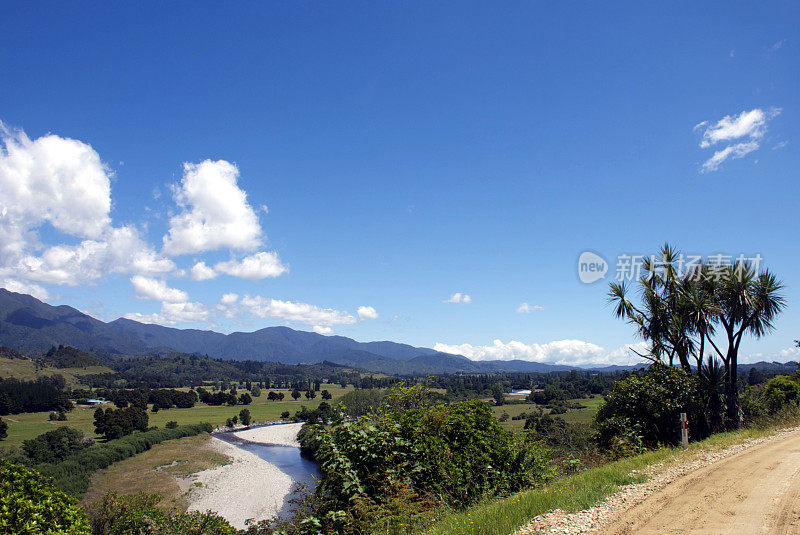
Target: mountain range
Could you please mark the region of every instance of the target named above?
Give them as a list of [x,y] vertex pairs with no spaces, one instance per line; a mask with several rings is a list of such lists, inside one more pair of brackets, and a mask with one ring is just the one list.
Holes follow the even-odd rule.
[[[196,329],[179,329],[138,322],[122,318],[109,322],[104,322],[66,305],[52,306],[31,296],[0,289],[0,344],[24,353],[42,354],[54,346],[65,345],[108,358],[174,351],[207,355],[226,360],[246,360],[280,362],[285,364],[316,363],[324,360],[335,363],[390,374],[421,374],[567,371],[573,367],[517,360],[473,361],[463,356],[441,353],[429,348],[413,346],[389,341],[361,342],[342,336],[326,336],[281,326],[264,328],[253,332],[236,332],[228,334]],[[598,368],[599,371],[617,371],[625,368],[615,366],[610,368]]]

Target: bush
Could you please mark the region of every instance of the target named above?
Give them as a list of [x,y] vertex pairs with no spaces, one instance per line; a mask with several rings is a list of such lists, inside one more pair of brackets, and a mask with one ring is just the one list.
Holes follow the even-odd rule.
[[393,388],[378,413],[348,422],[336,423],[329,429],[321,425],[305,426],[299,437],[304,449],[311,452],[320,464],[323,477],[315,492],[320,504],[317,509],[319,516],[312,521],[321,523],[323,532],[352,533],[370,532],[379,526],[396,525],[437,505],[461,507],[474,503],[489,495],[509,493],[541,482],[549,476],[551,466],[541,448],[503,429],[485,402],[474,400],[444,405],[428,406],[424,387],[419,386]]
[[251,414],[249,410],[247,409],[242,409],[239,414],[239,420],[243,426],[249,426],[251,422]]
[[690,425],[694,426],[702,420],[697,399],[697,378],[678,368],[671,368],[662,364],[654,363],[642,376],[632,375],[617,381],[606,399],[600,406],[595,418],[595,426],[599,433],[597,442],[605,449],[611,449],[615,445],[619,446],[620,437],[635,450],[639,447],[653,448],[661,444],[677,445],[680,440],[680,413],[685,412],[689,415]]
[[7,433],[8,425],[1,417],[0,419],[0,440],[7,438]]
[[[109,408],[105,410],[101,408],[95,409],[94,418],[95,432],[104,436],[107,440],[119,438],[129,434],[136,430],[145,431],[148,426],[149,418],[145,410],[137,406],[129,406],[129,407],[118,409],[113,409]],[[156,404],[153,408],[155,413],[158,407]]]
[[178,423],[175,421],[168,421],[165,425],[166,429],[175,429],[178,427]]
[[173,429],[153,429],[148,431],[135,433],[119,439],[111,440],[105,443],[99,443],[72,454],[59,463],[49,463],[37,465],[36,469],[43,474],[54,478],[54,482],[57,488],[74,496],[79,496],[83,494],[88,486],[89,478],[93,472],[106,467],[114,463],[147,450],[155,444],[168,440],[196,435],[205,432],[211,432],[212,428],[210,424],[201,424],[183,426]]
[[0,533],[15,534],[92,535],[84,511],[77,504],[76,500],[53,488],[52,481],[32,470],[0,459]]
[[156,507],[161,498],[158,494],[140,494],[120,496],[115,493],[110,493],[90,508],[91,527],[94,535],[140,535],[151,534],[188,535],[235,535],[237,531],[226,520],[212,512],[204,512],[181,513],[174,511],[164,511]]
[[797,404],[800,399],[800,385],[789,376],[776,376],[769,381],[764,388],[762,396],[764,401],[765,408],[769,414],[775,414],[790,404]]
[[87,439],[79,430],[64,426],[42,434],[33,439],[25,440],[22,446],[23,451],[31,464],[50,463],[60,462],[70,455],[88,447],[93,443],[92,439]]

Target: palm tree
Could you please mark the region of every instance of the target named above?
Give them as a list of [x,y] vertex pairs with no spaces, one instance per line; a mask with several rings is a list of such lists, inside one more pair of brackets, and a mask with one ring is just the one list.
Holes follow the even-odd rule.
[[[722,361],[724,372],[724,388],[728,419],[735,428],[741,423],[738,389],[738,352],[742,338],[747,334],[759,338],[774,330],[774,318],[785,308],[786,302],[782,292],[784,286],[769,270],[757,273],[751,264],[742,261],[722,269],[707,265],[698,265],[686,273],[678,273],[675,267],[680,255],[666,243],[660,250],[661,261],[657,265],[648,259],[643,262],[645,273],[638,282],[641,292],[641,303],[638,307],[628,298],[629,290],[627,284],[614,282],[610,284],[608,299],[614,306],[614,314],[635,326],[637,336],[649,343],[648,353],[639,355],[655,362],[667,361],[671,367],[676,358],[683,369],[691,374],[692,368],[689,358],[693,356],[698,375],[703,374],[703,363],[708,343]],[[719,326],[727,342],[727,348],[715,339]],[[716,374],[720,371],[718,366],[710,369]]]
[[786,300],[782,293],[784,286],[769,270],[757,274],[753,266],[745,262],[740,262],[725,269],[720,277],[717,292],[718,311],[716,317],[724,331],[728,345],[726,352],[723,356],[719,350],[727,371],[726,398],[728,418],[737,428],[741,421],[737,381],[738,375],[738,354],[742,338],[746,334],[759,338],[774,330],[774,319],[786,307]]

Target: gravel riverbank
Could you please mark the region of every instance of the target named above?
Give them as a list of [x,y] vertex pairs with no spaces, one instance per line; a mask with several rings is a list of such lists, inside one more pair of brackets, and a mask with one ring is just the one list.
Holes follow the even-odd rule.
[[[259,521],[273,517],[282,509],[285,497],[292,491],[294,484],[292,478],[270,463],[253,454],[234,445],[212,436],[211,447],[232,459],[231,463],[192,475],[189,479],[188,511],[203,511],[210,510],[219,514],[226,519],[235,527],[241,529],[246,527],[245,520],[252,519]],[[287,424],[256,428],[232,433],[237,438],[263,444],[272,444],[290,446],[299,446],[295,437],[302,424]]]

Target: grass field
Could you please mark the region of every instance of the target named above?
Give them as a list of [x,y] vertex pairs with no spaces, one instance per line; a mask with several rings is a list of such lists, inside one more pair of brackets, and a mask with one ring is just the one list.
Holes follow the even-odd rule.
[[16,359],[0,358],[0,377],[7,378],[11,377],[23,380],[32,380],[41,376],[50,376],[54,374],[59,374],[63,376],[69,386],[74,387],[80,385],[80,377],[85,375],[105,373],[115,373],[111,369],[104,366],[93,366],[78,368],[62,368],[46,367],[37,370],[35,361],[27,359]]
[[[323,401],[319,393],[315,399],[307,400],[304,395],[295,402],[290,396],[291,390],[273,390],[285,394],[285,400],[275,402],[266,400],[269,389],[262,389],[261,397],[253,398],[251,405],[223,406],[211,406],[201,403],[190,409],[180,409],[176,408],[161,410],[156,413],[148,412],[150,427],[164,427],[168,421],[176,421],[179,425],[194,424],[205,422],[215,426],[224,425],[227,419],[236,415],[244,408],[249,408],[253,422],[279,419],[282,412],[287,411],[292,415],[304,405],[310,409],[314,409]],[[81,430],[87,437],[98,438],[94,433],[93,416],[97,407],[77,407],[67,414],[67,422],[49,422],[49,412],[27,413],[2,417],[8,424],[8,437],[0,442],[0,447],[20,446],[23,440],[29,439],[63,424]],[[354,387],[343,388],[337,384],[323,384],[321,388],[330,391],[334,402]],[[102,407],[114,407],[111,403]]]
[[82,505],[87,506],[101,498],[108,492],[116,492],[120,494],[133,494],[141,492],[159,494],[163,497],[160,505],[167,507],[175,507],[184,510],[187,505],[183,497],[186,487],[182,488],[173,476],[182,478],[206,469],[229,463],[228,458],[208,447],[209,435],[204,433],[200,435],[167,441],[154,445],[151,449],[132,457],[113,464],[107,468],[96,472],[92,475],[89,488],[80,501]]
[[581,399],[569,400],[585,406],[587,408],[581,409],[569,409],[566,414],[560,415],[564,420],[570,423],[590,423],[603,400],[603,397],[599,395],[595,395],[588,399]]
[[[507,413],[510,417],[505,422],[501,422],[504,428],[513,431],[523,429],[526,420],[512,420],[512,417],[520,415],[522,413],[534,413],[538,412],[538,405],[534,403],[527,403],[523,404],[510,404],[492,407],[494,415],[499,418],[503,413]],[[569,409],[566,414],[558,415],[570,423],[590,423],[603,400],[602,396],[596,395],[591,398],[585,399],[568,400],[586,407],[582,409]],[[546,414],[550,410],[542,407]]]

